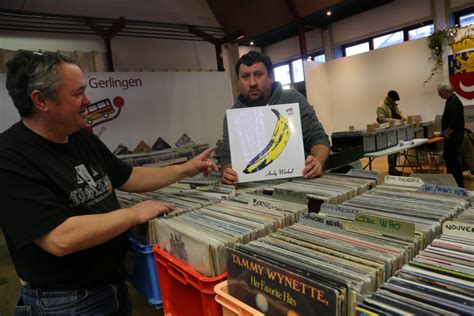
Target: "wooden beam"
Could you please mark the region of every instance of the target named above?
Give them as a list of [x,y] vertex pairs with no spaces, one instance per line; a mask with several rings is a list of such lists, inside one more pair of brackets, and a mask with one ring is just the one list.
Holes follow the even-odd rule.
[[189,32],[209,42],[215,46],[217,69],[219,71],[225,71],[224,66],[222,54],[222,45],[226,43],[234,40],[240,36],[240,32],[230,33],[221,38],[217,38],[201,30],[200,30],[193,26],[188,27]]
[[290,11],[293,16],[294,19],[298,26],[298,34],[300,50],[300,55],[302,59],[305,59],[307,55],[307,48],[305,34],[305,27],[303,23],[300,15],[294,2],[294,0],[287,0],[286,2]]
[[119,17],[108,29],[104,29],[102,26],[98,25],[90,19],[86,19],[87,25],[103,39],[106,47],[106,55],[108,67],[108,71],[114,72],[113,58],[111,44],[111,39],[117,34],[125,27],[126,23],[124,17]]

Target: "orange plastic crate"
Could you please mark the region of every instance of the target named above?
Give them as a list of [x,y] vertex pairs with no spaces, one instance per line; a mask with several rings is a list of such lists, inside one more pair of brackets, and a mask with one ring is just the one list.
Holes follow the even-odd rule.
[[227,278],[227,272],[215,277],[205,277],[182,262],[160,249],[159,244],[153,245],[155,263],[156,263],[163,304],[163,309],[166,316],[222,316],[222,306],[215,301],[214,286]]
[[218,303],[222,305],[223,316],[264,316],[265,314],[242,302],[228,293],[228,283],[226,279],[225,281],[221,282],[214,287],[216,294],[215,299]]

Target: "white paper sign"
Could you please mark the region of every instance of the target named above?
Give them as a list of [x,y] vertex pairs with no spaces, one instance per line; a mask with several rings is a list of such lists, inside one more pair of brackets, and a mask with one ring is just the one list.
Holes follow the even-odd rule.
[[227,109],[227,117],[232,167],[238,174],[239,182],[259,181],[302,176],[305,160],[299,106],[296,102],[291,104],[273,105],[239,109]]
[[443,234],[454,236],[458,237],[465,238],[468,240],[472,240],[474,237],[474,224],[472,223],[456,221],[447,221],[443,223]]

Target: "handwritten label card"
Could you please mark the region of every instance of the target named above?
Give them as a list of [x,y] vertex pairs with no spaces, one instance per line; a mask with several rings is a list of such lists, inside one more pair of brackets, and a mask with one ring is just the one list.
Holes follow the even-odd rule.
[[273,192],[273,197],[277,199],[294,203],[300,204],[307,205],[308,202],[308,198],[306,194],[302,192],[300,192],[289,190],[277,188],[275,188]]
[[421,187],[424,183],[421,178],[414,177],[410,177],[396,176],[387,175],[386,177],[385,175],[384,181],[386,184],[390,184],[395,185],[413,187]]
[[314,213],[303,213],[301,216],[300,223],[304,225],[326,230],[336,231],[340,231],[344,229],[342,221],[336,218],[323,216],[322,215],[318,215]]
[[439,194],[452,195],[461,197],[465,198],[469,197],[469,192],[463,188],[457,187],[453,187],[437,185],[425,184],[418,189],[418,191],[428,193]]
[[363,214],[357,214],[354,222],[354,226],[362,228],[379,232],[386,235],[397,237],[401,237],[405,239],[414,240],[415,228],[415,224],[407,222],[394,219],[386,218],[373,215]]
[[474,224],[472,223],[456,221],[447,221],[443,223],[443,234],[454,236],[458,237],[465,238],[468,240],[473,240],[474,238]]
[[355,220],[356,216],[359,212],[359,210],[353,207],[346,206],[342,205],[335,205],[325,203],[321,205],[320,214],[327,214],[333,216],[345,218],[352,220]]

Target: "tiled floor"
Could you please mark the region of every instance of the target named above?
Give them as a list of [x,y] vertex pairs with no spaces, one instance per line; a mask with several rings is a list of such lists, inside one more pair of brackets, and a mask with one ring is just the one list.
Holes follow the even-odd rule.
[[[0,316],[13,315],[16,302],[18,300],[19,294],[18,278],[11,262],[7,248],[5,244],[4,238],[2,233],[0,233]],[[146,299],[131,286],[129,285],[130,292],[134,306],[134,316],[163,315],[163,311],[160,309],[156,309],[147,303]],[[387,174],[387,160],[384,156],[383,158],[378,158],[373,161],[373,170],[378,171],[381,179]],[[470,190],[474,190],[474,176],[470,176],[465,173],[465,187]],[[404,170],[408,174],[410,170]],[[361,165],[365,165],[364,160]]]

